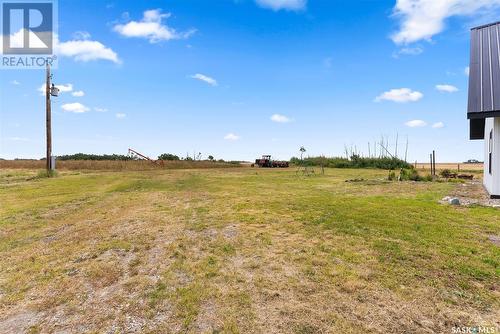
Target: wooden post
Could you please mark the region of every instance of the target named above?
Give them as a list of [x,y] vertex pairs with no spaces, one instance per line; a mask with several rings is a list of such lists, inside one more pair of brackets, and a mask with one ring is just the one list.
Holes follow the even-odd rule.
[[432,176],[433,174],[433,158],[431,153],[430,155],[430,172]]
[[50,88],[50,66],[51,65],[47,64],[46,73],[46,146],[47,144],[46,151],[46,164],[47,174],[50,178],[51,168],[52,145],[51,126],[51,108],[50,93],[51,95]]
[[435,177],[436,173],[436,166],[435,155],[435,151],[433,150],[432,154],[433,166],[433,170],[434,174],[433,174]]

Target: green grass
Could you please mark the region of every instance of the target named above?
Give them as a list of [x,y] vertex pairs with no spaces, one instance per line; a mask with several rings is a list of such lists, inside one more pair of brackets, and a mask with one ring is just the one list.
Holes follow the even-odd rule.
[[[492,208],[443,206],[437,202],[459,185],[450,183],[410,182],[386,182],[387,172],[379,170],[326,169],[326,174],[309,177],[297,176],[294,170],[238,169],[107,172],[61,172],[54,179],[36,178],[37,170],[0,170],[0,332],[5,332],[11,318],[19,331],[43,332],[86,327],[81,331],[105,332],[113,328],[121,333],[137,325],[144,332],[159,333],[182,332],[246,333],[251,332],[318,333],[325,332],[450,332],[452,326],[499,325],[500,248],[487,238],[492,235],[500,235],[500,210]],[[26,314],[36,314],[37,323],[28,322]],[[49,315],[57,311],[59,316],[57,325]],[[360,182],[344,182],[349,179],[367,179]]]

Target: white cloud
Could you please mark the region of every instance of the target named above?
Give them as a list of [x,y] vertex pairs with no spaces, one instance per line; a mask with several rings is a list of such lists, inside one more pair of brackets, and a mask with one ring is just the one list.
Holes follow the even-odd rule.
[[[64,85],[56,85],[54,86],[58,88],[60,92],[71,92],[73,89],[73,85],[71,84],[68,84]],[[45,86],[44,87],[45,89]]]
[[229,133],[223,138],[226,140],[232,141],[236,141],[240,139],[240,136],[237,135],[233,133]]
[[162,23],[163,20],[170,17],[171,13],[162,13],[160,9],[156,9],[152,10],[148,10],[143,13],[143,18],[139,21],[131,21],[125,24],[118,24],[113,27],[114,31],[125,37],[147,38],[150,43],[154,43],[176,39],[182,39],[189,38],[196,30],[192,29],[185,32],[178,32],[174,29]]
[[117,53],[110,48],[98,41],[82,39],[76,39],[63,42],[56,40],[55,51],[56,54],[61,56],[73,58],[76,61],[86,62],[98,60],[107,60],[119,64],[122,62],[118,57]]
[[443,128],[445,126],[443,122],[437,122],[433,124],[432,127],[433,128]]
[[422,47],[416,46],[418,47],[404,47],[398,50],[397,52],[393,53],[393,57],[395,58],[399,58],[400,55],[404,55],[415,56],[420,54],[424,51]]
[[61,106],[61,107],[65,112],[80,113],[84,113],[90,110],[89,108],[84,105],[80,103],[69,103]]
[[107,112],[108,110],[109,109],[99,107],[95,107],[94,110],[97,112]]
[[458,88],[454,86],[446,84],[438,84],[440,85],[436,85],[435,87],[438,91],[443,92],[451,93],[459,91],[458,90]]
[[423,94],[420,92],[412,90],[408,88],[402,88],[398,89],[393,89],[389,91],[383,93],[375,98],[375,102],[379,102],[384,100],[396,102],[398,103],[415,102],[423,98]]
[[470,68],[469,66],[468,66],[464,68],[464,74],[467,76],[469,76]]
[[[90,36],[89,32],[79,31],[73,34],[73,40],[62,42],[59,40],[58,35],[54,35],[54,53],[59,56],[72,58],[77,61],[87,62],[97,60],[108,60],[120,65],[121,61],[116,53],[112,49],[97,41],[89,40]],[[22,42],[23,40],[22,34],[23,30],[22,29],[12,37],[20,36]],[[0,33],[0,46],[2,42],[2,36]],[[44,48],[44,45],[39,46]]]
[[190,78],[196,79],[207,83],[208,84],[213,86],[217,86],[218,85],[216,80],[215,79],[205,75],[197,73],[198,74],[191,75]]
[[[25,29],[21,28],[21,29],[15,32],[10,35],[10,45],[13,47],[20,48],[24,46],[24,39]],[[28,31],[29,36],[29,46],[36,48],[47,48],[48,46],[43,40],[43,39],[34,34],[32,31]],[[0,34],[0,43],[3,43],[3,36],[4,35]],[[44,34],[46,35],[50,33],[46,32],[41,32],[38,34]]]
[[284,123],[292,122],[291,121],[291,119],[286,116],[278,114],[273,114],[270,118],[273,122]]
[[409,127],[423,127],[427,126],[427,123],[425,121],[421,120],[412,120],[405,123],[405,125]]
[[124,113],[116,113],[115,115],[117,119],[122,119],[126,117],[126,114]]
[[21,83],[20,82],[16,80],[12,80],[10,83],[13,85],[20,85]]
[[84,91],[78,90],[80,91],[76,91],[72,93],[72,96],[77,97],[83,97],[85,95]]
[[264,8],[268,8],[273,10],[276,11],[283,10],[287,10],[296,11],[305,9],[307,4],[307,0],[255,0],[258,5]]
[[24,137],[10,137],[8,138],[7,139],[7,140],[12,141],[21,142],[25,142],[29,141],[29,139]]
[[[10,45],[13,47],[23,47],[24,41],[24,29],[20,29],[19,31],[15,32],[10,35]],[[4,35],[0,34],[0,38],[1,37]]]
[[[55,85],[59,90],[60,93],[64,93],[73,91],[73,84],[68,83],[68,84]],[[37,89],[43,96],[46,92],[46,84],[43,84]]]
[[430,40],[435,35],[443,31],[445,26],[445,20],[450,17],[455,16],[466,16],[486,14],[491,13],[491,11],[500,6],[500,0],[401,0],[397,0],[396,4],[393,10],[394,16],[400,19],[400,30],[390,37],[397,44],[406,44],[422,40]]
[[90,33],[86,31],[78,31],[74,33],[73,34],[73,38],[76,40],[89,40],[91,37]]

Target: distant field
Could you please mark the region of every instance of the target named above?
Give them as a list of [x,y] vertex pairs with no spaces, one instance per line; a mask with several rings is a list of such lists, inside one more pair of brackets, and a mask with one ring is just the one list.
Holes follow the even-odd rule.
[[[164,161],[161,166],[148,161],[141,160],[121,161],[107,161],[85,160],[69,160],[65,161],[57,161],[56,166],[58,170],[110,170],[114,171],[131,170],[146,170],[169,169],[184,169],[211,168],[238,167],[240,166],[237,164],[216,162],[204,161]],[[9,168],[14,169],[45,169],[45,161],[39,160],[0,160],[0,169],[5,169]]]
[[500,209],[441,205],[437,201],[461,184],[447,183],[385,181],[387,170],[326,169],[325,175],[297,176],[294,168],[275,170],[242,167],[218,169],[127,171],[62,171],[54,179],[36,178],[37,170],[2,169],[0,175],[0,333],[294,333],[451,333],[453,326],[500,326],[500,246],[493,241],[500,236]]
[[[436,163],[436,169],[437,171],[445,169],[448,169],[456,171],[460,168],[460,170],[469,171],[482,171],[483,169],[483,163],[470,164],[460,163]],[[417,163],[417,169],[421,169],[430,170],[430,163]]]

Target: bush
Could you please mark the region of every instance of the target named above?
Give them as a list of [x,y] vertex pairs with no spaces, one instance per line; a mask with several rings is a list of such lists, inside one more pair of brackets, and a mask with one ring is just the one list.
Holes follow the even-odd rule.
[[177,161],[181,159],[176,155],[168,153],[164,153],[158,156],[158,160],[173,161]]
[[427,174],[423,177],[423,181],[430,182],[434,181],[433,180],[433,176],[429,174]]
[[421,181],[422,179],[421,177],[415,169],[401,169],[400,176],[399,180],[400,179],[402,181],[409,181],[407,180],[416,181]]
[[440,173],[440,175],[444,178],[449,178],[452,173],[453,172],[449,169],[443,169]]
[[419,181],[430,182],[434,181],[433,175],[427,174],[424,176],[419,175],[418,171],[414,169],[401,169],[399,181]]
[[324,157],[312,157],[304,158],[301,162],[300,158],[292,157],[290,161],[293,164],[305,166],[321,166],[333,168],[372,168],[393,170],[402,168],[409,169],[413,168],[410,164],[400,159],[387,157],[375,158],[362,157],[357,155],[352,155],[350,159],[338,157],[332,157],[328,158]]

